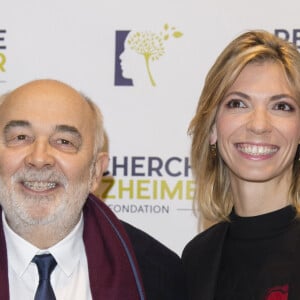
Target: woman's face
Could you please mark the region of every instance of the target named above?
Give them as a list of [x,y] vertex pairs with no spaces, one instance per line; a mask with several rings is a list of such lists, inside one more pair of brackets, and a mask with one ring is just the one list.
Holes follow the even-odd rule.
[[231,174],[234,178],[246,181],[259,182],[285,178],[285,182],[290,182],[294,158],[300,139],[300,110],[294,95],[290,90],[281,66],[273,62],[253,63],[246,66],[229,90],[220,104],[210,139],[211,143],[217,142],[219,152],[229,169]]

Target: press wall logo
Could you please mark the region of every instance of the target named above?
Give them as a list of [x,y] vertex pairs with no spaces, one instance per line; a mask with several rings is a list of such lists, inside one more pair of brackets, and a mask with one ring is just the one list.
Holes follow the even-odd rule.
[[6,30],[0,28],[0,82],[5,82],[4,78],[3,80],[3,75],[6,71],[5,65],[6,63],[6,56],[5,51],[6,53],[6,47],[5,40]]
[[186,207],[194,197],[195,188],[195,184],[191,177],[191,169],[189,157],[184,157],[172,156],[163,158],[158,156],[112,156],[109,171],[103,178],[96,193],[101,199],[105,200],[114,212],[133,213],[170,213],[174,206]]
[[283,28],[279,29],[275,29],[274,32],[275,35],[287,41],[289,41],[295,44],[299,51],[300,51],[300,29],[294,29],[290,30]]
[[140,31],[120,30],[116,31],[115,68],[115,79],[114,84],[117,86],[135,86],[137,81],[145,80],[152,86],[156,86],[156,81],[151,69],[151,63],[158,62],[161,57],[167,53],[166,46],[168,41],[172,38],[178,39],[178,38],[182,37],[183,33],[177,30],[174,26],[170,26],[169,24],[165,24],[162,30],[158,33],[150,31]]

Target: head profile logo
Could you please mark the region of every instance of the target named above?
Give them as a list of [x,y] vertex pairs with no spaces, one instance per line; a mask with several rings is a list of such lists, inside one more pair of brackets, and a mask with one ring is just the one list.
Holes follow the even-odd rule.
[[157,33],[150,31],[138,31],[120,30],[116,31],[115,71],[115,80],[114,82],[116,86],[134,86],[139,81],[147,81],[147,83],[154,87],[157,85],[153,74],[151,68],[152,63],[157,62],[162,56],[166,54],[166,43],[172,38],[178,38],[182,37],[183,33],[175,29],[175,27],[165,24],[161,32]]

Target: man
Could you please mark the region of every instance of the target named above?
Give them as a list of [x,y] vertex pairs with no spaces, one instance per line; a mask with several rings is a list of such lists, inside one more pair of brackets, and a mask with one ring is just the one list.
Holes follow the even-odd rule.
[[37,80],[25,84],[0,98],[0,201],[3,211],[0,221],[0,299],[70,299],[75,300],[102,299],[106,300],[165,299],[185,299],[184,281],[178,256],[149,236],[128,224],[120,222],[104,203],[91,194],[97,187],[108,164],[108,154],[101,151],[103,144],[103,129],[101,113],[94,103],[66,84],[53,80]]

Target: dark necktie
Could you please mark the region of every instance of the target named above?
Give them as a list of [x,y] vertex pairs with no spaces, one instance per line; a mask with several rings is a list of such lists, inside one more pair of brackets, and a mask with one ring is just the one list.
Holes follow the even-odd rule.
[[34,300],[56,300],[55,295],[50,282],[50,278],[51,274],[55,267],[57,263],[54,258],[51,254],[44,254],[42,255],[36,255],[33,259],[32,261],[37,265],[39,276],[39,282],[37,290],[35,295]]

